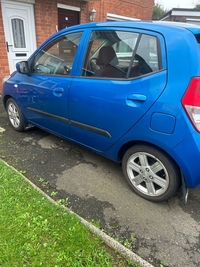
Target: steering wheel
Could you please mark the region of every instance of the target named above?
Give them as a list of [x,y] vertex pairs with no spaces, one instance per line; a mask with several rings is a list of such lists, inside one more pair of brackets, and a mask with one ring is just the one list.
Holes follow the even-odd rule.
[[98,58],[94,58],[96,57],[92,58],[91,58],[89,62],[89,67],[91,71],[95,73],[96,71],[100,69],[100,68],[97,64],[97,62]]

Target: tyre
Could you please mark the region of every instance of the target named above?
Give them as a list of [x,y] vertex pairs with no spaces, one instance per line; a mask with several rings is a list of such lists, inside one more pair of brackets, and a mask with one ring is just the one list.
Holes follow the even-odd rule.
[[148,200],[155,202],[165,201],[174,196],[179,189],[181,185],[181,177],[179,169],[172,159],[166,154],[160,150],[152,146],[144,145],[136,145],[127,150],[123,158],[122,165],[123,172],[127,180],[133,191],[142,197]]
[[13,128],[17,131],[24,131],[25,129],[25,120],[20,108],[19,107],[15,100],[11,98],[10,97],[7,101],[6,105],[6,109],[8,116],[10,122]]

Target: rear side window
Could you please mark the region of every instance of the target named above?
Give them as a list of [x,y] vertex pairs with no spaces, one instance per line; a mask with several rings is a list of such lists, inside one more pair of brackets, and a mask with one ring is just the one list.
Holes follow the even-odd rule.
[[82,70],[82,76],[86,76],[106,78],[116,78],[125,79],[137,77],[148,74],[152,73],[160,69],[159,63],[158,46],[158,42],[157,37],[149,35],[132,32],[118,31],[93,31],[90,38],[85,58],[84,64]]
[[[142,34],[139,43],[138,48],[137,46],[136,56],[137,58],[137,55],[143,59],[150,68],[151,68],[152,72],[159,70],[158,50],[158,42],[157,37],[156,37],[149,35]],[[144,70],[143,73],[144,74],[145,74]]]

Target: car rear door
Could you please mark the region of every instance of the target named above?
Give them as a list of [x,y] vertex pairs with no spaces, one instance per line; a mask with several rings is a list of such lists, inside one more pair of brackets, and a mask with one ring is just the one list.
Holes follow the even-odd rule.
[[[102,28],[104,38],[108,38],[106,42],[98,39],[101,34],[100,30],[91,32],[88,49],[92,51],[86,51],[84,63],[79,77],[75,77],[72,82],[69,94],[69,106],[70,132],[71,138],[80,143],[97,150],[104,151],[108,149],[124,135],[128,130],[134,126],[153,104],[165,88],[167,78],[165,53],[160,53],[162,46],[164,50],[164,41],[160,35],[156,34],[153,36],[146,32],[142,33],[138,31],[133,36],[126,30],[120,30],[120,34],[117,30],[108,30],[106,33]],[[112,45],[118,55],[118,63],[117,67],[122,69],[126,73],[126,77],[122,78],[112,77],[96,77],[91,69],[91,61],[89,64],[89,59],[94,55],[99,53],[94,51],[94,46],[99,45]],[[134,77],[130,77],[131,73],[127,73],[126,65],[131,63],[129,47],[133,49],[133,54],[137,53],[145,57],[147,46],[148,44],[149,50],[148,57],[150,57],[148,63],[151,64],[152,72],[144,74]],[[133,44],[128,42],[136,36],[137,37]],[[150,44],[153,40],[155,45],[151,48],[156,51],[151,50]],[[123,52],[125,46],[128,51]],[[117,43],[112,40],[118,39]],[[109,35],[113,31],[112,37]],[[93,42],[96,37],[97,42]],[[126,36],[129,36],[129,41]],[[135,64],[133,61],[131,64]]]

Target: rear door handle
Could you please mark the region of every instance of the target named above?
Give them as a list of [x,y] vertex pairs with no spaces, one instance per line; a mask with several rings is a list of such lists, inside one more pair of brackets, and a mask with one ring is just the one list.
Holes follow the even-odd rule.
[[127,99],[127,100],[136,101],[140,101],[145,102],[147,100],[147,96],[142,94],[132,94],[128,96]]

